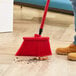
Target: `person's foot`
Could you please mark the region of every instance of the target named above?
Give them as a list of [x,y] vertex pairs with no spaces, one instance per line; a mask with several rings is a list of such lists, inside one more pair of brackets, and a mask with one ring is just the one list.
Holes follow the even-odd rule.
[[76,61],[76,52],[74,53],[69,53],[68,55],[68,59],[74,61]]
[[56,53],[60,55],[67,55],[67,54],[72,52],[76,52],[76,45],[72,44],[71,45],[65,48],[58,48],[56,49]]

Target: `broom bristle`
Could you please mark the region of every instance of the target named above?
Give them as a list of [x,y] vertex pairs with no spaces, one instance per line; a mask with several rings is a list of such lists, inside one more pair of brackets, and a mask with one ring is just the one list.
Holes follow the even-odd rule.
[[21,46],[16,54],[16,56],[45,56],[52,55],[52,54],[49,41],[49,37],[25,37],[23,38],[24,40]]

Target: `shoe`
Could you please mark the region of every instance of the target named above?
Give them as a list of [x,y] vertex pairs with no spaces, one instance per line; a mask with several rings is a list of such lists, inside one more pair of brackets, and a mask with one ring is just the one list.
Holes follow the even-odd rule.
[[76,61],[76,52],[74,53],[69,53],[68,55],[68,59],[74,61]]
[[71,45],[65,48],[58,48],[56,49],[56,53],[60,55],[67,55],[67,54],[72,52],[76,52],[76,45],[72,44]]

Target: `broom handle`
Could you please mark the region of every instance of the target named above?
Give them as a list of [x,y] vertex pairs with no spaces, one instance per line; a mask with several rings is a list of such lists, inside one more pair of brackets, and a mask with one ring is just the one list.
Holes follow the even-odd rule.
[[43,30],[44,23],[46,18],[46,16],[48,9],[50,1],[51,0],[47,0],[47,3],[46,4],[44,13],[41,24],[39,31],[39,35],[41,35]]

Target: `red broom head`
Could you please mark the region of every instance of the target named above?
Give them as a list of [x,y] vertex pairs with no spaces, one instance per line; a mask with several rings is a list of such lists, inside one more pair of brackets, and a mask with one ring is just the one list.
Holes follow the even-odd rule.
[[35,33],[35,37],[23,37],[24,40],[21,46],[16,54],[16,56],[36,56],[40,57],[41,56],[45,56],[52,55],[52,54],[49,41],[49,37],[42,37],[36,34]]

